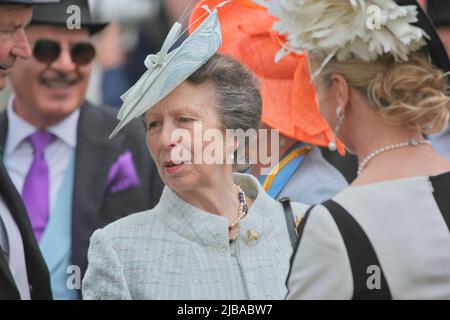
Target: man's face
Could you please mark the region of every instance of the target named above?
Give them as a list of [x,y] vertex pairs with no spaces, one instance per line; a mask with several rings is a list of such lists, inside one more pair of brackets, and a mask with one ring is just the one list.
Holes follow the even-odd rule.
[[11,71],[11,79],[16,96],[14,103],[14,111],[24,119],[38,128],[45,128],[61,121],[83,104],[91,71],[91,64],[78,65],[72,60],[71,49],[74,45],[90,42],[88,30],[70,30],[62,26],[40,25],[27,26],[26,33],[33,48],[38,40],[49,40],[60,45],[60,53],[54,61],[46,63],[37,60],[35,56],[27,60],[19,60]]
[[17,5],[2,5],[0,8],[0,91],[6,86],[6,78],[9,72],[9,70],[14,64],[17,57],[25,59],[29,58],[31,55],[31,50],[23,28],[30,22],[32,15],[32,8],[30,7]]

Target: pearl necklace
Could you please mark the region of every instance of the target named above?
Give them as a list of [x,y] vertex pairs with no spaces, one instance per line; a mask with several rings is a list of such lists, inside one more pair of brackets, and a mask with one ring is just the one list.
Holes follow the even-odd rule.
[[362,172],[366,167],[371,160],[380,154],[384,152],[389,151],[396,149],[410,146],[413,147],[417,147],[421,145],[431,145],[431,142],[426,140],[417,141],[416,139],[410,140],[412,141],[396,144],[395,144],[383,147],[376,150],[371,153],[366,157],[363,160],[359,165],[357,174],[360,175]]
[[[235,185],[239,195],[239,205],[238,216],[229,226],[229,231],[231,231],[234,227],[238,226],[241,220],[247,215],[248,211],[248,207],[246,199],[245,193],[240,186],[236,185]],[[237,232],[234,236],[230,237],[230,241],[234,241],[237,237],[238,233]]]

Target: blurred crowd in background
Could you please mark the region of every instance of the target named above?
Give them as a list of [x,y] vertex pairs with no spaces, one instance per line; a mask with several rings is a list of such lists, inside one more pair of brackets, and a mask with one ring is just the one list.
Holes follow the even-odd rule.
[[[88,100],[96,104],[103,104],[115,108],[119,108],[121,104],[120,95],[136,82],[145,71],[144,60],[147,55],[158,52],[170,28],[174,22],[179,21],[187,28],[189,13],[199,0],[89,0],[93,20],[111,22],[107,28],[93,39],[97,49],[97,55],[95,59],[87,96]],[[4,109],[11,91],[10,84],[6,89],[0,92],[0,110]]]

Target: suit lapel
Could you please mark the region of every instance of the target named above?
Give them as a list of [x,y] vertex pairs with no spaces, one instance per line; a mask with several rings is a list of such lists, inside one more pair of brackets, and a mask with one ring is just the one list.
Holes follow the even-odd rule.
[[0,113],[0,156],[3,160],[4,147],[5,149],[7,135],[8,131],[8,123],[6,111],[4,111]]
[[[14,219],[18,225],[20,230],[19,222],[14,211],[15,208],[11,208],[11,199],[10,190],[7,189],[11,187],[9,177],[3,164],[3,156],[4,148],[6,143],[6,139],[8,128],[8,123],[7,119],[6,112],[2,112],[0,115],[0,156],[1,160],[0,165],[0,194]],[[20,300],[20,296],[13,277],[10,271],[8,263],[5,257],[0,253],[0,267],[2,282],[1,280],[2,285],[5,285],[5,280],[8,284],[10,292],[12,289]]]
[[80,266],[83,274],[86,268],[85,263],[86,259],[83,248],[89,247],[89,239],[93,232],[99,227],[100,221],[99,213],[101,209],[107,186],[107,180],[109,169],[117,157],[116,152],[123,139],[117,139],[109,140],[110,131],[112,130],[107,124],[101,113],[93,106],[86,103],[81,109],[78,126],[75,169],[72,220],[72,262]]
[[[5,257],[0,253],[0,268],[2,280],[2,286],[6,282],[9,287],[8,291],[13,290],[18,294],[19,294],[13,277],[10,271],[8,263]],[[10,205],[11,200],[10,198],[9,191],[6,186],[8,186],[9,179],[6,175],[6,170],[4,166],[2,161],[0,164],[0,193],[6,205],[10,211],[13,216],[14,216],[13,212]],[[20,298],[20,294],[18,297]]]

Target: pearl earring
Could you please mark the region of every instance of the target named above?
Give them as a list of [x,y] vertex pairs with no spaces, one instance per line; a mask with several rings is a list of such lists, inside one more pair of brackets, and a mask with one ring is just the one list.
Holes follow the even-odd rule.
[[333,132],[334,136],[332,141],[329,143],[328,147],[330,151],[336,151],[337,149],[337,137],[341,128],[342,125],[345,118],[345,116],[340,106],[338,106],[336,110],[336,124],[335,128]]

